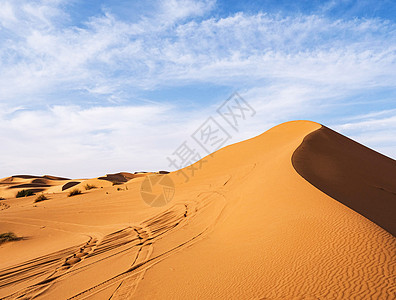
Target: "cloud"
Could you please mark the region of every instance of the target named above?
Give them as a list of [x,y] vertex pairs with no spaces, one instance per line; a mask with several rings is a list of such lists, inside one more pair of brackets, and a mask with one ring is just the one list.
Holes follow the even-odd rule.
[[6,27],[9,26],[8,24],[16,22],[16,18],[14,12],[13,6],[9,3],[7,2],[0,2],[0,25],[1,23],[2,27]]
[[372,113],[360,115],[347,119],[339,124],[334,126],[334,129],[356,140],[365,145],[391,157],[396,158],[396,142],[395,138],[396,126],[396,109],[389,109]]
[[206,82],[231,85],[242,82],[247,86],[258,80],[285,81],[304,81],[314,84],[322,84],[348,90],[381,86],[394,86],[396,52],[394,24],[375,19],[333,20],[318,16],[282,17],[263,13],[251,14],[239,13],[222,18],[193,19],[204,14],[214,7],[214,1],[165,1],[152,17],[142,17],[138,22],[130,23],[119,19],[108,11],[103,11],[103,15],[88,17],[83,27],[62,26],[53,19],[57,16],[66,14],[59,3],[35,5],[27,4],[19,6],[3,2],[8,11],[17,11],[18,21],[12,26],[2,26],[13,36],[0,49],[2,73],[0,77],[0,100],[21,102],[25,98],[30,101],[34,96],[59,91],[73,90],[79,93],[89,93],[95,98],[121,91],[127,93],[134,89],[152,89],[161,86],[171,86],[196,82]]
[[164,126],[171,118],[171,107],[166,105],[160,106],[140,106],[96,107],[87,109],[77,106],[55,106],[40,110],[32,110],[20,109],[16,111],[2,112],[0,116],[0,130],[2,134],[2,145],[0,152],[2,159],[1,172],[4,176],[17,173],[58,173],[60,169],[65,176],[99,176],[105,170],[112,171],[123,170],[156,169],[153,159],[166,161],[164,155],[172,150],[164,145],[173,145],[167,142],[168,136],[172,136],[176,130],[174,126]]
[[215,5],[215,1],[211,0],[200,1],[186,0],[170,0],[168,1],[160,1],[160,10],[158,17],[166,21],[167,24],[176,22],[176,21],[185,19],[186,18],[194,16],[201,16],[213,9],[214,5]]

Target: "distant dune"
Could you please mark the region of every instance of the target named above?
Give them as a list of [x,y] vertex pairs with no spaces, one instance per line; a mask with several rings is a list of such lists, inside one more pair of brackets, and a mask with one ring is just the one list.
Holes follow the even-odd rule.
[[[392,299],[395,294],[395,230],[396,172],[395,161],[371,150],[317,123],[306,121],[293,121],[276,126],[259,136],[224,148],[185,169],[169,173],[119,173],[91,179],[70,179],[47,176],[14,176],[0,180],[0,217],[0,234],[11,232],[18,238],[0,244],[0,299],[33,298],[46,299]],[[175,190],[173,199],[163,207],[149,207],[141,196],[142,183],[153,185],[152,193],[157,193],[155,183],[161,182],[165,175],[174,186],[166,192]],[[18,191],[41,189],[33,196],[15,198]],[[69,197],[72,189],[79,189],[82,193]],[[41,193],[48,199],[34,202]],[[182,173],[191,175],[188,182]]]
[[97,178],[99,179],[106,180],[117,183],[121,183],[126,182],[136,177],[139,177],[139,175],[126,172],[119,172],[121,173],[112,174],[108,174],[105,176]]

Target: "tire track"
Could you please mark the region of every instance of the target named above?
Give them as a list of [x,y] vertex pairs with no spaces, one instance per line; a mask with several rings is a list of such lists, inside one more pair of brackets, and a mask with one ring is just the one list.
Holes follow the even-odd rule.
[[[193,233],[168,249],[151,257],[156,242],[180,228],[199,218],[200,212],[209,208],[211,204],[215,203],[220,215],[224,205],[223,195],[217,191],[212,191],[198,199],[177,203],[165,211],[142,222],[135,226],[129,226],[111,233],[100,239],[92,237],[84,244],[62,250],[0,271],[0,288],[32,280],[37,280],[28,286],[5,297],[4,299],[11,299],[20,298],[29,299],[44,295],[63,280],[70,278],[77,274],[86,270],[90,270],[100,263],[121,254],[131,255],[131,263],[125,271],[69,297],[68,299],[84,299],[100,292],[116,284],[118,285],[111,295],[111,299],[123,299],[131,297],[136,289],[146,270],[155,264],[176,252],[194,243],[212,229],[213,224],[208,224],[198,231]],[[222,200],[219,206],[218,198]]]

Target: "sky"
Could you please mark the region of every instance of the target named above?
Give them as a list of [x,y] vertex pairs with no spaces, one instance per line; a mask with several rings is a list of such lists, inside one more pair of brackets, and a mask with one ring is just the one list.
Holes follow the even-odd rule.
[[[396,2],[391,0],[269,1],[220,1],[210,0],[128,1],[0,0],[0,178],[17,174],[56,175],[74,178],[96,177],[109,173],[124,171],[175,170],[174,159],[179,158],[183,144],[193,156],[180,162],[180,166],[204,156],[215,148],[205,150],[196,133],[211,121],[225,137],[215,147],[235,143],[258,135],[278,124],[292,120],[311,120],[329,127],[385,155],[396,158]],[[236,107],[238,103],[244,107],[234,125],[222,109]]]

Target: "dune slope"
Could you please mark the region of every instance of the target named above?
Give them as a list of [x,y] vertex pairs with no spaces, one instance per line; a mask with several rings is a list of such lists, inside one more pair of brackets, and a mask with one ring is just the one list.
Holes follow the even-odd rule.
[[[222,298],[241,299],[261,298],[268,299],[379,299],[392,297],[395,290],[394,283],[395,274],[394,259],[395,240],[389,233],[312,186],[296,172],[291,163],[293,153],[307,135],[321,128],[319,124],[301,121],[282,124],[253,139],[227,147],[215,153],[214,158],[206,157],[207,161],[199,172],[187,183],[177,183],[178,197],[187,203],[193,199],[201,199],[203,190],[223,205],[211,232],[194,245],[174,254],[165,260],[151,267],[139,284],[135,296],[139,298],[189,298],[218,299]],[[200,187],[200,193],[192,193],[195,187]],[[221,177],[224,184],[215,184]],[[201,222],[210,222],[204,215]]]
[[395,236],[396,232],[396,161],[380,154],[324,126],[305,137],[303,142],[295,151],[292,158],[293,165],[299,174],[316,187],[331,197],[346,205],[374,222]]
[[[307,136],[321,128],[321,124],[305,121],[295,121],[279,125],[257,137],[222,149],[191,166],[167,175],[147,174],[156,183],[161,176],[169,176],[175,184],[175,198],[163,207],[148,207],[141,198],[140,187],[145,178],[133,178],[114,187],[108,180],[93,179],[81,183],[91,182],[98,187],[71,198],[59,188],[51,187],[51,199],[35,204],[32,197],[2,201],[8,207],[0,211],[0,231],[12,231],[27,239],[0,245],[0,257],[8,257],[0,262],[0,297],[7,299],[35,297],[41,299],[276,299],[390,299],[395,293],[395,273],[394,254],[396,240],[391,234],[365,217],[336,200],[304,179],[294,168],[292,162],[293,154]],[[190,175],[189,181],[183,175],[183,171]]]

